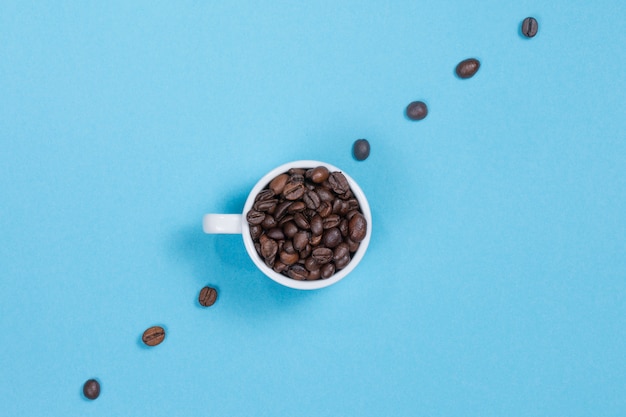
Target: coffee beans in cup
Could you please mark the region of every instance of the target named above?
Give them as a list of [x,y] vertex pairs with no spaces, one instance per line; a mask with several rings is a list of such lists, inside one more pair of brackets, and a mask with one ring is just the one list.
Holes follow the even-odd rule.
[[368,225],[359,203],[353,194],[346,177],[339,171],[331,172],[324,166],[317,167],[293,168],[275,177],[269,183],[256,197],[252,208],[246,215],[251,237],[258,255],[268,267],[278,273],[296,280],[314,280],[330,278],[336,272],[346,267],[359,247],[361,241],[366,237]]

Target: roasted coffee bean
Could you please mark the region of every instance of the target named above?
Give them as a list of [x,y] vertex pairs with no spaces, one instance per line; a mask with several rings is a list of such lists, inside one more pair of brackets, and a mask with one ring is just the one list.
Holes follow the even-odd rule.
[[255,249],[258,254],[258,255],[262,257],[261,252],[261,244],[257,242],[255,243],[254,244]]
[[307,268],[307,270],[312,271],[320,268],[320,264],[317,263],[317,262],[313,256],[309,257],[305,260],[305,268]]
[[309,190],[309,191],[305,193],[303,197],[303,201],[306,205],[306,207],[310,209],[315,210],[320,206],[321,200],[319,196],[315,191],[311,190]]
[[288,275],[293,279],[298,280],[306,280],[309,275],[309,271],[302,265],[298,264],[291,266],[288,271]]
[[325,167],[324,166],[320,166],[315,168],[314,168],[312,172],[310,177],[311,181],[317,184],[318,184],[322,183],[328,179],[330,174],[329,170]]
[[253,240],[258,238],[262,233],[263,232],[263,228],[259,225],[253,225],[255,226],[250,226],[250,233]]
[[480,67],[480,62],[476,59],[470,58],[460,62],[456,67],[456,73],[459,78],[464,79],[470,78],[474,76]]
[[304,174],[294,173],[293,175],[292,173],[289,179],[288,182],[299,183],[304,183]]
[[216,289],[208,286],[201,289],[198,300],[200,305],[204,307],[210,307],[216,302],[218,293]]
[[276,260],[276,257],[269,257],[271,258],[266,258],[265,257],[264,262],[269,268],[273,268]]
[[299,230],[297,226],[293,221],[289,221],[283,225],[283,231],[286,237],[289,238],[293,238],[294,236],[298,231]]
[[258,225],[262,223],[266,215],[266,214],[255,210],[251,210],[247,213],[246,218],[249,224],[254,225]]
[[345,218],[349,221],[354,215],[359,213],[359,211],[355,209],[352,210],[350,210],[347,214],[346,212]]
[[324,247],[313,249],[311,257],[317,265],[323,265],[333,260],[333,252],[331,249]]
[[355,242],[347,238],[346,241],[349,247],[349,249],[351,253],[355,253],[358,249],[360,245],[360,242]]
[[349,222],[349,238],[354,242],[361,242],[365,238],[367,231],[367,223],[365,217],[360,213],[358,213],[352,217]]
[[300,258],[300,260],[305,260],[311,255],[312,249],[312,245],[309,245],[311,244],[307,242],[307,244],[304,249],[299,252]]
[[295,214],[294,215],[294,221],[297,226],[302,229],[306,229],[306,230],[310,229],[310,224],[305,215],[301,213],[297,213]]
[[312,217],[309,223],[310,223],[310,229],[312,234],[316,236],[322,234],[323,230],[323,225],[324,225],[322,217],[318,214],[316,214],[316,215]]
[[307,207],[304,201],[294,201],[290,206],[289,205],[288,212],[292,214],[298,212],[303,212],[306,208]]
[[83,394],[87,399],[94,400],[99,397],[100,393],[100,386],[99,382],[95,379],[89,379],[84,383],[83,388]]
[[296,263],[299,259],[299,255],[296,253],[287,253],[287,252],[283,250],[279,255],[280,261],[286,265],[292,265]]
[[342,239],[341,233],[339,229],[337,227],[326,230],[325,231],[322,238],[322,243],[328,248],[334,248],[341,243]]
[[354,142],[352,152],[353,150],[353,155],[356,160],[361,161],[367,159],[370,153],[370,146],[369,142],[365,139],[359,139]]
[[255,201],[256,202],[273,199],[273,198],[275,194],[272,190],[268,189],[264,189],[256,196]]
[[349,205],[346,201],[339,199],[338,199],[333,202],[333,205],[332,212],[336,214],[339,214],[343,216],[349,211]]
[[320,205],[317,211],[320,215],[322,218],[326,217],[332,213],[332,204],[329,202],[323,201]]
[[307,280],[315,280],[320,279],[321,275],[321,273],[320,269],[316,269],[312,271],[307,272],[309,273],[308,274]]
[[146,345],[151,346],[155,346],[163,342],[165,338],[165,331],[162,327],[158,326],[153,326],[144,331],[142,338],[142,340]]
[[261,224],[262,228],[266,230],[273,228],[278,226],[278,224],[273,216],[267,213],[264,219]]
[[296,251],[301,251],[305,248],[308,243],[309,245],[309,234],[306,232],[302,231],[295,234],[293,238],[293,246]]
[[332,263],[328,263],[320,267],[321,276],[324,280],[334,275],[335,271],[335,265]]
[[288,214],[281,218],[278,224],[280,227],[284,227],[285,224],[289,222],[293,222],[293,215]]
[[280,195],[283,191],[286,184],[289,178],[289,174],[280,174],[271,181],[269,185],[269,189],[273,191],[275,195]]
[[283,193],[284,198],[288,200],[297,200],[303,196],[306,189],[302,183],[298,182],[294,182],[290,180],[285,186]]
[[278,249],[278,245],[276,241],[272,239],[266,239],[265,241],[261,243],[261,256],[266,260],[270,259],[274,259],[277,253]]
[[345,218],[343,218],[338,226],[342,236],[345,237],[348,235],[349,228],[349,224],[347,219]]
[[286,270],[288,266],[282,262],[278,260],[276,261],[275,262],[273,268],[274,271],[278,273],[281,273]]
[[350,188],[347,180],[343,173],[339,172],[332,172],[328,179],[332,189],[336,194],[340,195],[348,192]]
[[337,214],[332,214],[322,219],[323,227],[324,230],[332,228],[338,226],[341,220],[341,217]]
[[342,258],[339,259],[334,262],[335,264],[336,269],[343,269],[349,263],[351,259],[349,255],[347,255]]
[[323,234],[318,234],[320,235],[311,236],[310,240],[310,244],[315,247],[316,246],[320,244],[322,239]]
[[333,254],[333,260],[336,261],[346,256],[350,255],[349,247],[347,243],[343,242],[342,242],[334,249]]
[[416,121],[423,120],[428,114],[428,108],[426,104],[422,101],[412,101],[406,108],[406,116],[411,120]]
[[322,202],[332,202],[335,198],[335,197],[332,192],[328,189],[324,188],[318,188],[316,191]]
[[302,168],[290,168],[288,172],[289,175],[293,176],[295,175],[304,176],[306,172],[306,169]]
[[275,209],[277,204],[277,200],[275,199],[269,199],[267,200],[261,200],[256,202],[253,206],[254,210],[261,212],[273,212]]
[[278,227],[273,227],[275,228],[269,229],[266,233],[266,235],[270,238],[276,240],[281,240],[286,238],[282,229]]
[[524,36],[528,38],[532,38],[533,37],[537,34],[538,30],[538,23],[536,19],[532,17],[528,17],[523,20],[521,27],[521,31]]
[[290,254],[292,254],[296,253],[296,251],[293,245],[293,241],[291,240],[286,240],[283,245],[282,248],[284,251]]
[[289,208],[292,203],[291,201],[284,201],[277,205],[277,206],[274,212],[274,216],[277,220],[281,220],[286,213],[287,213]]

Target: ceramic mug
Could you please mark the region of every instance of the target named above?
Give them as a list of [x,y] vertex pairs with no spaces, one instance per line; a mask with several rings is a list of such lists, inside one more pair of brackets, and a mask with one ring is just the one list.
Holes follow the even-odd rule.
[[[275,168],[262,177],[250,191],[241,214],[205,214],[203,218],[203,231],[208,234],[242,234],[244,246],[250,258],[261,272],[278,283],[294,289],[310,290],[323,288],[338,282],[351,272],[359,264],[367,249],[371,238],[372,220],[370,208],[367,200],[363,192],[356,182],[347,173],[332,165],[324,162],[309,160],[301,160],[287,163]],[[309,281],[301,281],[293,279],[278,273],[266,265],[262,258],[256,252],[246,217],[247,212],[251,209],[258,193],[266,187],[272,179],[292,168],[313,168],[318,166],[325,166],[330,172],[339,171],[343,173],[347,180],[354,196],[359,202],[361,211],[367,222],[367,230],[365,238],[361,241],[359,247],[346,267],[338,271],[329,278]]]

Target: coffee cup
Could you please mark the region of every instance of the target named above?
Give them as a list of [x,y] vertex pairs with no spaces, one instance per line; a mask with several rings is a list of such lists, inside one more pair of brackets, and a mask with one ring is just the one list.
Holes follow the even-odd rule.
[[[276,282],[287,287],[304,290],[320,289],[336,283],[348,275],[361,261],[368,247],[371,238],[372,220],[370,208],[364,193],[355,181],[344,171],[328,163],[310,160],[300,160],[287,163],[275,168],[262,177],[251,190],[240,214],[204,214],[203,219],[203,231],[208,234],[242,234],[244,246],[250,258],[261,272]],[[257,252],[250,230],[250,226],[247,220],[246,215],[252,208],[259,193],[268,186],[271,181],[279,175],[285,173],[291,169],[307,169],[321,166],[325,167],[331,172],[341,172],[347,181],[354,197],[358,201],[362,215],[365,219],[367,226],[365,237],[361,240],[357,250],[352,255],[351,259],[347,265],[326,279],[308,280],[297,280],[281,274],[268,266]]]

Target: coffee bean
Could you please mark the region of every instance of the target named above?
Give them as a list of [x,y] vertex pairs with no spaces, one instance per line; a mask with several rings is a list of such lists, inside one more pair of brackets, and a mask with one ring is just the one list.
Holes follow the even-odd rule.
[[256,202],[253,206],[254,210],[261,212],[272,213],[275,209],[277,204],[277,200],[275,199],[269,199],[267,200],[260,200]]
[[323,265],[329,263],[333,258],[333,251],[330,249],[325,247],[321,247],[313,250],[311,256],[314,262],[318,265]]
[[333,248],[340,244],[342,240],[341,232],[337,227],[326,230],[324,233],[322,239],[323,244],[328,248]]
[[253,240],[257,239],[262,233],[263,232],[263,228],[259,225],[253,225],[255,226],[250,226],[250,233]]
[[279,204],[278,204],[276,208],[274,213],[274,217],[278,220],[282,219],[285,214],[287,213],[289,208],[292,203],[291,201],[285,201]]
[[264,219],[261,224],[262,228],[266,230],[276,227],[278,225],[273,215],[268,214],[267,213]]
[[459,78],[465,79],[473,77],[480,68],[480,62],[476,59],[470,58],[460,62],[456,67],[456,73]]
[[422,101],[412,101],[406,108],[406,113],[407,117],[411,120],[418,121],[424,119],[428,113],[428,109],[426,104]]
[[306,269],[310,271],[317,270],[319,269],[320,265],[315,259],[313,256],[311,256],[305,260],[305,264],[304,265]]
[[308,278],[309,272],[303,265],[297,264],[292,266],[291,266],[288,271],[288,275],[293,279],[298,280],[305,280]]
[[313,190],[309,190],[303,197],[303,201],[306,205],[306,207],[310,209],[315,210],[320,206],[321,200],[318,194]]
[[320,279],[321,275],[321,273],[320,269],[316,269],[312,271],[309,271],[308,275],[307,280],[315,280]]
[[336,198],[333,194],[329,189],[325,188],[318,188],[316,191],[322,202],[331,202]]
[[280,253],[279,258],[280,256],[280,261],[286,265],[292,265],[296,263],[299,259],[299,255],[296,253],[288,253],[284,250]]
[[328,180],[330,184],[333,191],[338,194],[343,194],[350,190],[349,184],[345,176],[340,172],[334,172],[329,176]]
[[334,262],[335,264],[336,269],[340,270],[341,269],[345,268],[350,261],[351,259],[349,255],[347,255],[342,258],[339,259]]
[[367,223],[365,218],[362,214],[358,213],[353,216],[349,222],[349,238],[354,242],[361,242],[365,238],[367,231]]
[[142,340],[146,345],[151,346],[155,346],[163,342],[165,338],[165,331],[162,327],[158,326],[153,326],[144,331],[142,338]]
[[293,215],[288,214],[286,215],[280,219],[279,224],[278,222],[279,227],[284,227],[285,224],[289,222],[293,222]]
[[270,238],[276,240],[281,240],[285,239],[285,236],[282,229],[278,227],[273,227],[275,228],[269,229],[266,233],[266,235]]
[[280,261],[275,261],[273,268],[274,271],[278,273],[281,273],[287,269],[288,267],[287,265]]
[[335,272],[335,265],[331,263],[328,263],[320,267],[321,275],[322,279],[326,279],[332,276]]
[[296,251],[300,251],[304,249],[309,242],[309,236],[307,232],[302,231],[297,233],[296,233],[293,238],[293,246]]
[[281,249],[290,254],[292,254],[296,253],[296,251],[293,245],[293,240],[286,240],[283,245]]
[[346,256],[349,256],[350,253],[348,244],[344,242],[342,242],[334,249],[332,258],[335,262],[336,261]]
[[296,213],[294,216],[294,221],[297,226],[302,229],[310,229],[310,224],[305,215],[301,213]]
[[216,289],[211,287],[206,286],[201,289],[198,300],[201,306],[206,307],[210,307],[216,302],[218,293]]
[[332,214],[322,219],[323,228],[324,230],[332,228],[338,226],[341,220],[341,217],[337,214]]
[[346,239],[346,243],[348,244],[350,252],[353,253],[355,253],[358,249],[360,245],[360,242],[356,242],[352,241],[349,237]]
[[286,237],[289,238],[293,238],[298,231],[299,230],[297,226],[293,221],[289,221],[283,225],[283,231]]
[[523,20],[521,27],[521,31],[524,36],[528,38],[532,38],[533,37],[537,34],[538,30],[538,23],[536,19],[532,17],[528,17]]
[[338,226],[342,236],[345,237],[348,235],[349,228],[349,224],[347,218],[343,218]]
[[280,195],[283,191],[286,184],[289,178],[289,174],[280,174],[271,181],[269,185],[269,189],[273,191],[275,195]]
[[262,256],[265,260],[270,259],[274,259],[277,253],[278,249],[278,245],[276,241],[268,238],[261,243],[261,254]]
[[303,249],[299,252],[300,258],[300,260],[305,260],[311,255],[312,249],[312,245],[310,245],[307,241],[307,244],[304,249]]
[[258,225],[262,223],[266,215],[263,213],[258,211],[252,210],[251,210],[247,213],[246,218],[249,224],[254,225]]
[[314,183],[318,184],[322,183],[328,179],[330,174],[329,170],[325,167],[324,166],[321,166],[314,168],[311,173],[311,181]]
[[369,142],[365,139],[359,139],[354,142],[353,147],[353,155],[356,160],[361,161],[367,159],[370,153],[370,146]]
[[288,207],[287,211],[292,214],[296,213],[297,212],[301,212],[305,210],[307,206],[306,206],[305,202],[301,201],[295,201]]
[[306,189],[302,183],[298,182],[292,182],[291,180],[286,183],[283,193],[285,199],[290,200],[296,200],[302,197]]
[[289,175],[293,176],[295,175],[304,176],[306,172],[306,169],[302,168],[290,168],[288,172]]
[[310,229],[312,234],[316,236],[322,234],[323,230],[323,221],[322,217],[318,214],[316,214],[311,218],[310,223]]
[[264,189],[256,196],[255,201],[256,202],[262,201],[269,200],[273,198],[275,194],[272,190],[268,189]]
[[92,400],[94,400],[99,397],[100,393],[100,385],[98,381],[94,379],[89,379],[84,383],[83,388],[83,393],[86,398]]
[[322,234],[317,235],[311,236],[310,240],[310,244],[313,246],[316,246],[320,244],[322,239]]
[[332,213],[332,204],[329,202],[323,201],[320,205],[320,206],[317,211],[323,219]]

